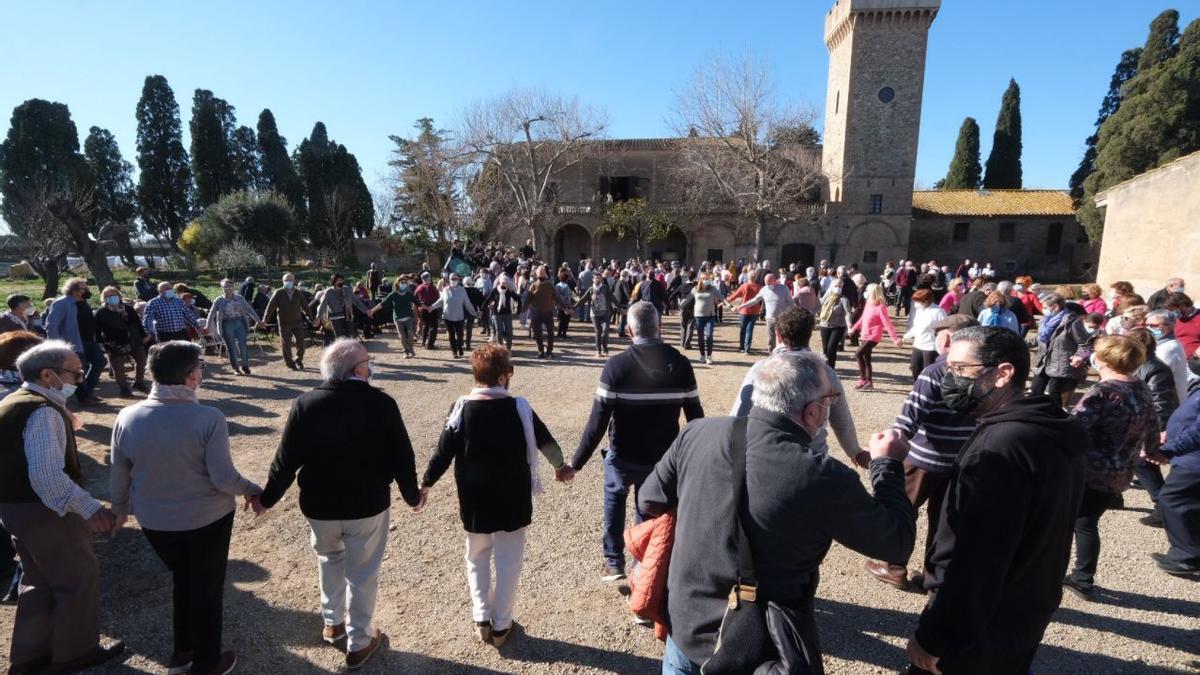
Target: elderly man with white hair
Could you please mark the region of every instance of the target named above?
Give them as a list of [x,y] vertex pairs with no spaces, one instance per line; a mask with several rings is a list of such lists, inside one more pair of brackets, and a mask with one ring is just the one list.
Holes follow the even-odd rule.
[[[282,287],[273,293],[263,313],[263,321],[259,327],[264,328],[278,319],[278,330],[281,337],[282,351],[286,366],[290,369],[304,370],[303,360],[305,351],[306,325],[311,318],[308,303],[303,292],[296,287],[295,276],[289,272],[282,276]],[[296,353],[293,359],[293,345]]]
[[915,511],[905,494],[903,461],[909,446],[894,430],[875,434],[870,444],[869,474],[875,495],[866,492],[854,470],[837,460],[811,451],[812,439],[828,424],[831,404],[840,395],[821,356],[804,352],[770,358],[756,373],[749,417],[703,419],[688,424],[642,486],[639,507],[652,516],[676,509],[675,539],[667,585],[667,601],[671,627],[664,657],[663,674],[697,674],[708,659],[741,658],[746,673],[770,661],[765,645],[741,643],[717,648],[717,635],[732,592],[741,582],[740,598],[756,587],[758,604],[769,602],[790,617],[794,632],[788,632],[800,657],[808,661],[804,672],[823,672],[813,605],[820,565],[835,540],[864,555],[907,558],[915,542]]
[[99,642],[99,568],[93,549],[93,532],[113,532],[116,527],[115,515],[85,490],[75,437],[75,418],[66,408],[66,401],[84,377],[83,366],[71,343],[51,339],[25,351],[15,362],[24,383],[0,402],[0,524],[11,536],[23,569],[11,641],[9,673],[31,673],[53,668],[54,672],[74,672],[100,664],[123,652],[124,645],[119,641],[104,647]]
[[357,670],[377,651],[383,635],[372,624],[378,585],[378,574],[387,538],[392,482],[397,485],[405,502],[419,512],[425,505],[418,487],[412,446],[395,399],[368,383],[374,371],[367,350],[353,338],[340,338],[324,350],[320,364],[323,382],[315,389],[298,397],[291,408],[268,480],[254,507],[257,513],[275,506],[299,474],[299,506],[311,529],[311,542],[318,558],[324,628],[322,638],[331,645],[346,641],[346,667]]

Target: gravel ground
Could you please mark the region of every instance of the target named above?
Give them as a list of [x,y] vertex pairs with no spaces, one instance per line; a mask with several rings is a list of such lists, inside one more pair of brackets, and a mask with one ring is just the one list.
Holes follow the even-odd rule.
[[[536,502],[517,611],[518,633],[500,652],[473,639],[463,561],[464,537],[449,475],[432,491],[430,508],[418,517],[401,503],[393,506],[391,539],[381,572],[377,623],[390,639],[364,672],[421,673],[657,673],[662,649],[649,630],[632,624],[617,586],[600,581],[602,476],[597,456],[570,485],[552,483]],[[1159,573],[1147,555],[1166,548],[1164,532],[1137,524],[1150,505],[1144,491],[1126,493],[1127,510],[1108,513],[1101,522],[1104,545],[1099,568],[1097,601],[1089,604],[1067,594],[1038,655],[1037,670],[1044,673],[1193,672],[1200,670],[1200,585]],[[315,561],[294,490],[264,519],[237,513],[225,600],[225,644],[241,657],[240,673],[317,673],[343,670],[343,654],[321,643]],[[893,673],[907,664],[902,649],[924,601],[922,596],[898,591],[870,579],[863,570],[863,557],[835,544],[823,566],[817,607],[827,670],[832,673]],[[97,539],[103,579],[102,624],[106,633],[126,640],[128,657],[102,673],[163,672],[171,647],[170,577],[133,524],[113,540]],[[227,367],[210,368],[201,396],[228,414],[236,464],[251,479],[264,482],[291,399],[319,382],[312,369],[302,375],[286,369],[273,348],[260,356],[255,349],[253,377],[233,377]],[[376,361],[378,385],[398,399],[422,469],[432,451],[448,406],[472,384],[466,361],[448,361],[446,348],[407,361],[398,357],[391,334],[367,343]],[[585,424],[600,366],[584,328],[578,326],[555,362],[517,358],[513,390],[529,399],[565,449],[573,449]],[[908,388],[907,352],[882,347],[876,351],[877,390],[848,393],[861,438],[890,424]],[[717,329],[717,364],[696,366],[704,407],[709,414],[726,414],[751,357],[730,352],[738,330],[729,322]],[[107,499],[106,450],[119,401],[111,381],[100,388],[114,405],[86,412],[82,443],[90,491]],[[7,655],[13,608],[0,608],[0,653]],[[839,368],[844,380],[856,380],[848,354]],[[520,338],[516,351],[528,357],[531,345]],[[755,337],[760,346],[765,340],[761,323]]]

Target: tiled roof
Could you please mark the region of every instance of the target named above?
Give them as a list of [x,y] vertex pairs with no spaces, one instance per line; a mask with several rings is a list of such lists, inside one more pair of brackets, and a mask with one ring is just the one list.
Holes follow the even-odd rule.
[[982,217],[997,216],[1073,216],[1075,212],[1069,192],[1060,190],[935,190],[931,191],[915,191],[913,195],[913,211],[915,216],[978,216]]
[[620,151],[655,151],[674,150],[680,148],[685,138],[674,138],[617,139],[607,139],[596,141],[596,144],[600,145],[609,150]]

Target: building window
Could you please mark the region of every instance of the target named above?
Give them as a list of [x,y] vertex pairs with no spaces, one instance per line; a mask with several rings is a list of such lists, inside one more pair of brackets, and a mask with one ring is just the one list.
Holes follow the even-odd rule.
[[967,242],[969,238],[970,223],[955,223],[953,227],[952,241],[955,243],[960,243]]
[[599,190],[604,201],[613,202],[625,201],[643,196],[648,183],[635,176],[600,176],[600,183]]
[[890,103],[895,97],[895,92],[893,88],[889,87],[883,87],[879,92],[878,96],[881,102],[885,103]]
[[1045,251],[1046,255],[1058,255],[1061,250],[1061,243],[1063,231],[1063,223],[1050,223],[1047,235]]
[[870,194],[869,211],[870,214],[881,214],[883,209],[883,194]]
[[836,92],[835,101],[835,108],[834,113],[836,116],[840,110],[840,90]]
[[719,262],[724,261],[723,249],[707,249],[706,261],[713,262]]
[[876,264],[878,259],[878,251],[872,250],[864,250],[862,258],[862,264]]
[[1007,260],[1004,265],[1004,270],[1006,274],[1010,276],[1014,275],[1017,269],[1017,261],[1013,260]]
[[1076,243],[1089,243],[1090,241],[1086,228],[1079,226],[1077,229],[1077,234]]
[[1002,243],[1011,243],[1015,241],[1015,223],[1009,222],[1003,222],[1005,223],[1000,223],[998,240]]

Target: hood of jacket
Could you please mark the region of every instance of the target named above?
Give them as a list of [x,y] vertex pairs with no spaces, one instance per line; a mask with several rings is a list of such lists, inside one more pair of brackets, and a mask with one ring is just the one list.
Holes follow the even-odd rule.
[[1082,453],[1085,445],[1086,432],[1079,420],[1068,413],[1050,396],[1023,396],[1007,403],[998,410],[984,415],[979,420],[979,431],[1000,423],[1019,422],[1028,425],[1036,425],[1045,436],[1046,440],[1045,446],[1066,450],[1072,455]]

